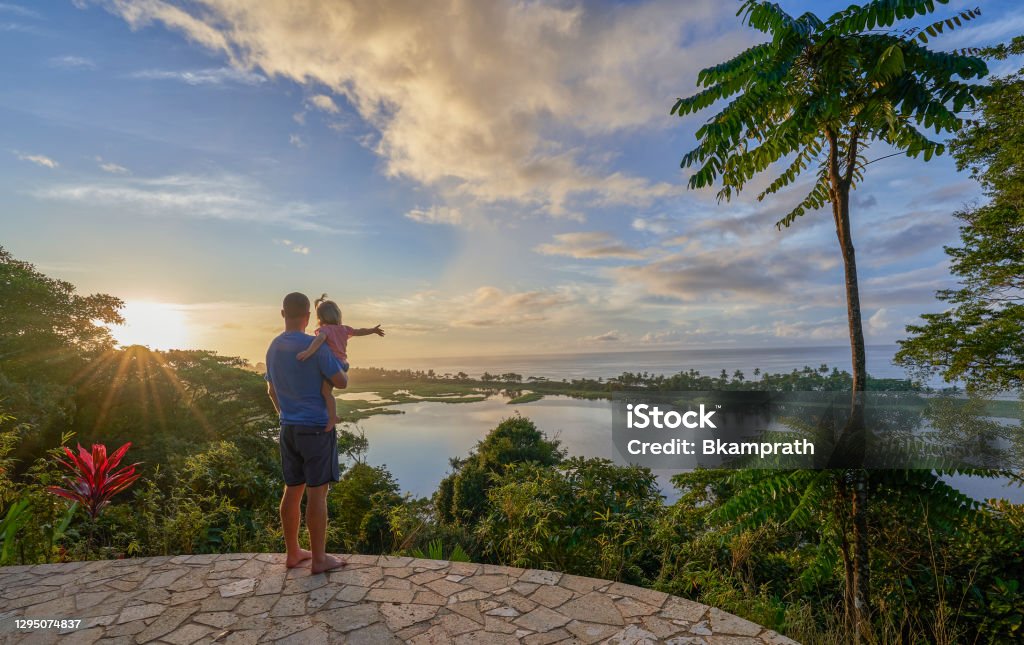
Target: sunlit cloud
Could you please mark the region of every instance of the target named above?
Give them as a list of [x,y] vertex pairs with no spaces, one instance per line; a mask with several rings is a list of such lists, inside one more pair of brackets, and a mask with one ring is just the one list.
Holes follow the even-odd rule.
[[124,166],[112,162],[106,161],[101,157],[97,156],[95,159],[102,171],[116,175],[124,175],[131,174],[129,169]]
[[820,341],[829,341],[847,338],[849,334],[845,318],[832,318],[827,320],[814,321],[776,322],[774,326],[774,335],[780,338],[807,338]]
[[757,270],[743,257],[732,257],[712,251],[706,251],[701,254],[676,254],[644,265],[620,267],[613,270],[613,274],[622,282],[644,289],[648,293],[674,298],[683,301],[717,301],[728,300],[738,297],[770,300],[778,298],[786,283],[768,272]]
[[[683,3],[661,0],[610,7],[509,2],[464,3],[451,0],[442,3],[357,1],[343,4],[308,3],[300,10],[285,0],[243,3],[226,0],[204,0],[200,3],[106,1],[101,3],[136,28],[158,22],[225,56],[236,68],[323,86],[344,99],[377,132],[372,149],[383,158],[385,173],[432,187],[446,197],[461,197],[485,203],[515,203],[557,216],[578,216],[581,206],[626,204],[640,206],[679,194],[681,186],[639,176],[595,160],[599,138],[640,128],[666,128],[676,123],[666,112],[679,92],[679,78],[691,78],[699,68],[749,44],[728,8],[714,0]],[[330,112],[334,100],[313,99],[317,106]],[[701,30],[687,30],[687,24],[702,24]]]
[[333,99],[329,96],[322,94],[311,96],[310,101],[317,109],[330,113],[336,114],[340,111]]
[[413,221],[426,224],[440,224],[455,225],[463,223],[464,219],[460,210],[455,208],[442,206],[434,206],[426,209],[413,209],[406,213],[405,217]]
[[654,331],[645,333],[641,338],[641,342],[645,344],[659,345],[677,343],[686,339],[686,335],[681,330],[672,329],[670,330]]
[[558,234],[554,236],[554,242],[541,244],[534,250],[544,255],[552,255],[565,256],[580,259],[639,259],[645,257],[644,253],[626,245],[610,234],[605,232],[581,232]]
[[567,292],[555,290],[541,290],[514,292],[509,292],[495,286],[485,286],[477,289],[469,296],[452,303],[458,307],[455,311],[461,314],[452,320],[451,325],[455,327],[496,327],[540,323],[548,320],[553,311],[570,304],[574,298]]
[[879,334],[887,331],[892,323],[890,317],[890,313],[885,307],[877,309],[868,319],[867,324],[867,332],[874,334]]
[[277,244],[283,245],[293,252],[302,255],[310,255],[310,247],[295,243],[288,239],[277,239],[273,241]]
[[31,154],[14,151],[15,156],[20,160],[29,162],[45,168],[54,169],[59,168],[59,163],[53,159],[45,155],[39,154]]
[[593,336],[582,337],[580,340],[586,343],[600,343],[619,342],[622,338],[622,333],[617,330],[611,330],[604,333]]
[[567,287],[521,291],[509,291],[489,284],[469,291],[447,294],[431,290],[418,291],[407,295],[361,301],[353,307],[369,317],[408,327],[426,326],[432,329],[480,329],[503,328],[537,325],[557,319],[561,321],[570,309],[580,306],[584,301],[580,294]]
[[658,215],[644,218],[640,217],[634,218],[631,225],[634,230],[652,233],[658,235],[664,235],[677,230],[679,226],[679,222],[674,218],[664,215]]

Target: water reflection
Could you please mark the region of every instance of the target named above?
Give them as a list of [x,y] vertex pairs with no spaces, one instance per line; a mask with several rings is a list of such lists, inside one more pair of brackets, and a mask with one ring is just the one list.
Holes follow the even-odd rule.
[[[607,400],[587,400],[553,395],[527,404],[509,405],[507,396],[491,396],[487,400],[469,403],[417,402],[393,406],[406,414],[373,416],[356,424],[365,434],[370,444],[366,459],[371,465],[386,465],[404,491],[418,497],[432,495],[443,477],[450,471],[449,458],[464,456],[493,428],[503,419],[518,413],[529,418],[550,438],[559,439],[572,456],[613,459],[612,420],[612,402]],[[950,479],[960,490],[978,499],[1000,497],[1017,502],[1024,501],[1024,490],[998,481],[956,477]],[[671,475],[678,471],[654,471],[668,503],[679,497],[670,482]]]
[[507,397],[493,396],[481,402],[447,404],[432,402],[412,403],[392,406],[406,414],[373,416],[358,423],[369,441],[367,463],[387,466],[404,490],[416,496],[430,496],[449,469],[449,458],[466,455],[486,433],[502,420],[519,412],[530,419],[550,438],[558,438],[572,455],[612,459],[611,402],[606,400],[578,400],[567,397],[553,396],[523,405],[509,405]]
[[335,398],[347,401],[363,401],[375,403],[388,401],[375,392],[350,392],[340,393],[335,392]]

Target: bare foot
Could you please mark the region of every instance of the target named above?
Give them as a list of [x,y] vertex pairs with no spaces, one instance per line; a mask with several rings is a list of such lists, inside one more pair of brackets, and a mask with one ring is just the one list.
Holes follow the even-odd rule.
[[293,558],[290,554],[286,559],[286,568],[295,568],[308,562],[312,558],[312,554],[309,550],[303,549],[299,549],[298,554]]
[[312,574],[316,574],[343,567],[347,564],[345,560],[331,555],[325,555],[323,561],[319,563],[315,561],[311,564],[311,570]]

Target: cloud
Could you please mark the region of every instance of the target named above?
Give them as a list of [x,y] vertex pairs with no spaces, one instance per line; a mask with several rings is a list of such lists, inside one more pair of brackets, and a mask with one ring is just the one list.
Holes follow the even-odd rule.
[[602,334],[580,338],[580,340],[587,343],[595,342],[599,343],[610,342],[617,342],[621,340],[622,333],[617,330],[611,330]]
[[[879,266],[899,261],[926,251],[942,248],[943,244],[950,243],[956,238],[957,227],[954,220],[948,214],[940,218],[933,218],[922,217],[923,221],[913,222],[902,228],[894,230],[884,225],[874,228],[865,238],[866,243],[862,243],[865,250],[865,256],[871,266]],[[904,223],[904,218],[898,223]]]
[[310,102],[317,108],[325,112],[336,114],[340,111],[333,99],[329,96],[322,94],[311,96]]
[[639,259],[644,257],[643,253],[627,246],[619,241],[610,234],[605,232],[579,232],[573,233],[558,234],[554,236],[554,242],[542,244],[536,247],[535,251],[544,255],[566,256],[578,259]]
[[291,240],[287,239],[275,239],[273,243],[282,245],[289,248],[293,252],[302,255],[310,255],[310,248],[306,246],[295,243]]
[[876,334],[882,333],[888,329],[892,321],[888,317],[889,311],[885,308],[880,308],[868,319],[867,326],[867,330],[869,333]]
[[33,192],[34,196],[41,199],[65,201],[84,205],[123,209],[134,214],[152,217],[176,217],[190,219],[207,219],[258,223],[300,230],[337,233],[351,232],[324,221],[322,208],[305,202],[281,202],[265,192],[258,183],[241,176],[225,174],[218,176],[173,175],[149,179],[124,178],[100,182],[57,185]]
[[674,218],[664,215],[660,215],[646,218],[635,218],[632,222],[632,228],[637,231],[648,232],[658,235],[664,235],[676,230],[678,223]]
[[35,35],[43,35],[45,32],[35,26],[12,22],[8,22],[6,23],[0,23],[0,32],[18,32]]
[[862,280],[860,290],[862,305],[866,308],[897,307],[905,305],[934,304],[937,290],[950,288],[953,283],[949,273],[948,262],[944,260],[931,266],[922,267],[902,272],[889,274]]
[[711,300],[727,300],[739,296],[766,301],[777,299],[785,284],[769,271],[758,270],[737,252],[735,256],[725,253],[706,251],[700,254],[678,254],[644,265],[615,268],[613,273],[621,283],[632,285],[654,295],[666,296],[684,301]]
[[228,84],[239,84],[251,86],[255,86],[266,82],[267,78],[259,73],[231,67],[222,67],[193,70],[143,70],[130,74],[130,78],[145,80],[168,80],[181,82],[193,86],[220,86]]
[[655,332],[648,332],[641,338],[641,342],[645,344],[669,344],[679,342],[686,339],[686,334],[678,330],[673,329]]
[[432,290],[419,291],[407,296],[392,296],[365,301],[354,305],[363,314],[376,320],[385,320],[392,324],[423,326],[436,330],[457,329],[469,332],[480,330],[523,328],[549,323],[566,315],[582,302],[580,296],[567,287],[519,291],[509,291],[489,284],[467,291],[445,294]]
[[35,19],[42,19],[42,15],[37,12],[22,6],[10,3],[0,2],[0,13],[10,13],[21,17]]
[[39,154],[31,154],[14,151],[14,153],[19,160],[31,162],[37,165],[51,169],[55,169],[59,167],[59,163],[53,159],[47,156]]
[[[959,179],[961,180],[947,182],[940,186],[929,190],[922,190],[916,193],[913,199],[909,200],[909,205],[925,208],[940,204],[947,209],[956,209],[960,207],[971,199],[981,196],[982,191],[978,182],[970,179]],[[925,182],[917,182],[921,185]]]
[[948,51],[952,49],[964,47],[974,47],[1008,41],[1011,37],[1019,35],[1024,31],[1024,15],[1009,10],[1005,15],[1000,16],[998,20],[985,20],[967,23],[964,28],[944,34],[940,40],[936,41],[937,46]]
[[306,149],[308,145],[304,138],[298,134],[293,133],[289,135],[289,144],[299,149]]
[[836,318],[818,321],[778,322],[774,323],[774,336],[781,338],[808,338],[814,340],[836,340],[850,337],[844,319]]
[[859,208],[867,209],[877,205],[878,201],[875,195],[871,194],[867,195],[862,195],[854,191],[854,193],[851,197],[851,203],[854,207]]
[[694,239],[687,235],[680,235],[669,238],[663,241],[661,244],[666,247],[682,247],[694,243]]
[[49,66],[53,68],[73,70],[77,69],[86,70],[94,70],[97,66],[93,60],[83,57],[71,55],[53,57],[48,60]]
[[243,3],[231,0],[193,2],[104,0],[100,3],[138,29],[156,21],[228,59],[236,68],[324,87],[344,98],[376,133],[372,149],[383,158],[387,176],[405,178],[437,190],[447,199],[456,196],[491,204],[509,203],[560,216],[572,215],[583,205],[643,205],[680,194],[683,186],[615,170],[596,154],[603,138],[639,129],[676,127],[677,121],[666,114],[675,97],[687,88],[697,70],[749,45],[749,33],[740,28],[730,7],[716,0],[655,0],[617,5],[524,3],[513,0],[469,3],[453,0],[432,3],[404,0],[382,4],[371,0],[336,3],[304,2],[299,9],[289,0]]
[[102,159],[102,157],[97,156],[95,159],[99,165],[100,169],[110,174],[121,175],[131,174],[129,169],[121,165],[111,162],[107,162]]
[[413,221],[426,224],[438,224],[457,225],[463,223],[465,220],[460,210],[455,208],[443,206],[433,206],[427,209],[413,209],[406,213],[405,217]]

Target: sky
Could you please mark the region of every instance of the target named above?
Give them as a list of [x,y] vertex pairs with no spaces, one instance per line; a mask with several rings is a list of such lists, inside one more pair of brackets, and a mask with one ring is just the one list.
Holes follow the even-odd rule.
[[[735,1],[667,0],[559,2],[211,0],[2,0],[0,12],[0,245],[45,273],[72,282],[84,293],[106,292],[124,299],[130,327],[114,331],[123,342],[205,349],[258,361],[281,326],[279,301],[286,292],[327,293],[342,306],[345,323],[358,327],[382,324],[389,335],[352,340],[352,364],[441,356],[844,344],[847,338],[842,272],[834,228],[827,212],[811,213],[780,233],[773,224],[803,197],[804,182],[769,203],[755,200],[767,174],[730,203],[716,203],[714,191],[689,191],[679,162],[709,112],[681,119],[668,114],[676,98],[694,93],[696,73],[759,42],[759,34],[739,24]],[[954,211],[982,198],[977,186],[946,157],[928,162],[895,157],[871,165],[852,202],[867,343],[894,343],[922,312],[941,310],[934,291],[953,284],[942,247],[958,241]],[[984,45],[1024,33],[1024,14],[1015,0],[952,0],[936,17],[980,5],[982,18],[934,43],[945,48]],[[814,8],[821,16],[848,3],[780,0],[791,14]],[[870,160],[889,153],[877,145],[865,154]]]

